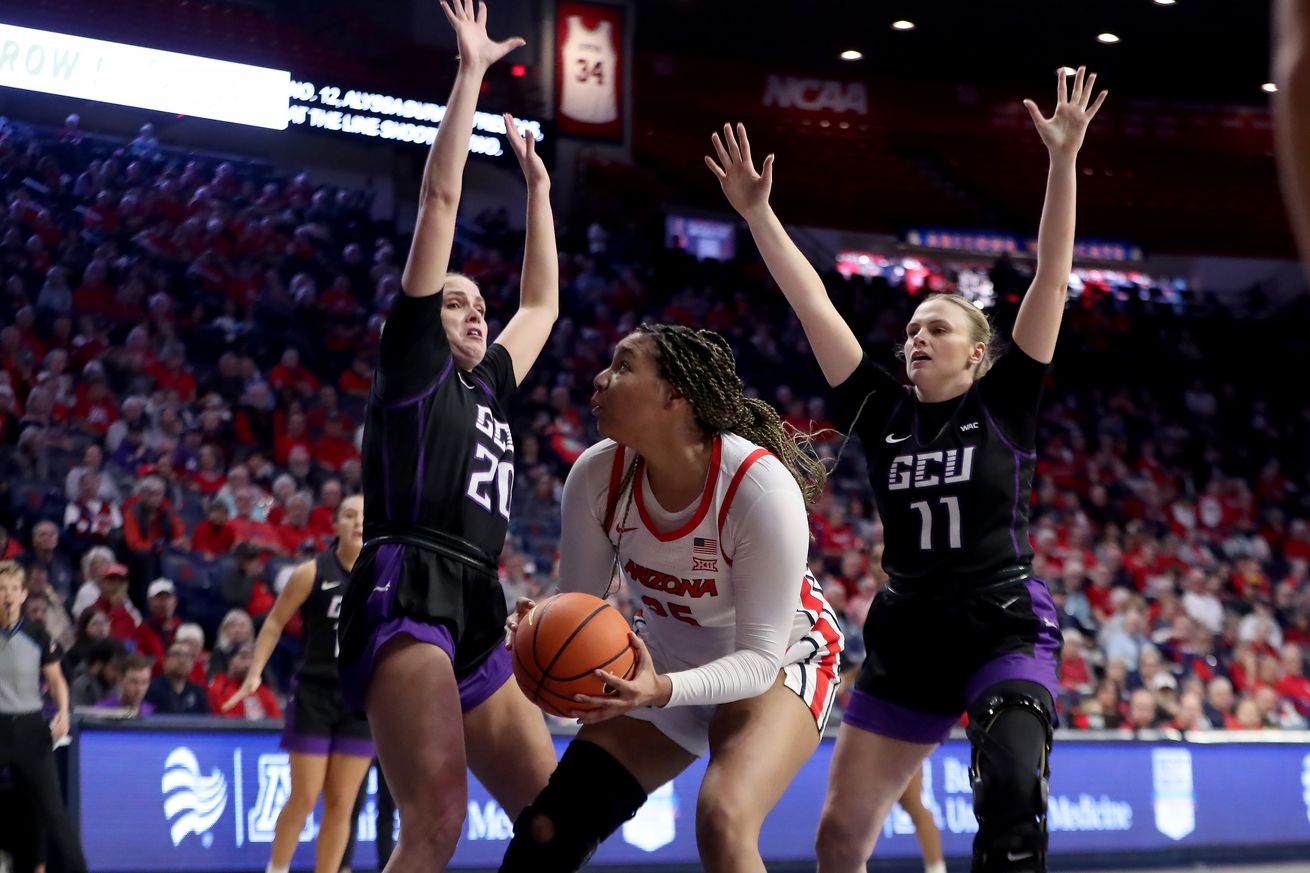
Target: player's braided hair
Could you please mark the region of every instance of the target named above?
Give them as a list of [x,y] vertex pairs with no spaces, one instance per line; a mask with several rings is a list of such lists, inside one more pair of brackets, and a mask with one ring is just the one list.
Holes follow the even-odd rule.
[[807,502],[813,502],[823,493],[827,476],[826,468],[784,425],[776,410],[764,400],[743,396],[743,383],[737,374],[734,355],[727,341],[715,331],[666,324],[641,324],[634,332],[651,337],[654,344],[661,377],[670,383],[689,401],[700,429],[708,435],[730,431],[768,450],[779,459],[798,483]]

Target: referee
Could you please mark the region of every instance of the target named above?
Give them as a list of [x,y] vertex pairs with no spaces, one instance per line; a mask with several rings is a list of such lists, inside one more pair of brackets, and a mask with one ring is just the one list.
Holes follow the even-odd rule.
[[[86,873],[87,869],[80,842],[64,811],[51,741],[66,735],[69,729],[69,693],[59,663],[63,652],[41,624],[23,621],[21,608],[27,596],[24,567],[14,561],[0,561],[0,767],[8,767],[19,803],[40,818],[35,832],[49,832],[65,873]],[[42,712],[41,679],[47,683],[59,710],[48,726]]]

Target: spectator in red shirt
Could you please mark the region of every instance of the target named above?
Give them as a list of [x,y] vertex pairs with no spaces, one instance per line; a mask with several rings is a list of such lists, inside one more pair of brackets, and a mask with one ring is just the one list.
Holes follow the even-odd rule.
[[211,499],[207,505],[205,519],[198,523],[192,535],[191,550],[211,560],[232,550],[236,542],[236,534],[230,522],[226,504],[218,499]]
[[334,527],[333,520],[343,497],[343,491],[341,481],[335,478],[328,478],[322,484],[319,491],[318,505],[311,511],[311,524],[320,533],[324,535],[330,535]]
[[72,410],[72,417],[78,427],[95,438],[100,439],[106,436],[110,428],[118,418],[118,400],[112,393],[102,369],[88,364],[83,374],[84,384],[78,392],[78,399]]
[[124,534],[127,546],[137,556],[157,555],[166,548],[186,549],[185,528],[165,497],[165,481],[158,476],[150,475],[141,481],[134,496],[124,508]]
[[290,389],[295,393],[309,398],[319,391],[319,382],[309,370],[301,365],[299,351],[293,347],[285,349],[280,363],[269,372],[269,383],[275,391],[281,392],[285,389]]
[[360,398],[366,398],[371,390],[373,371],[373,366],[370,354],[361,348],[352,362],[349,368],[342,373],[338,381],[338,385],[342,393],[348,396]]
[[325,419],[324,434],[313,447],[313,454],[317,462],[324,470],[337,472],[347,461],[360,459],[360,453],[349,431],[349,418],[339,414]]
[[222,460],[216,447],[206,443],[199,449],[196,459],[196,468],[187,474],[188,483],[193,490],[206,497],[216,495],[227,482]]
[[229,523],[237,542],[254,546],[260,549],[270,551],[276,554],[282,554],[282,545],[274,527],[267,521],[257,520],[254,516],[258,494],[252,486],[247,486],[237,491],[235,497],[236,513]]
[[128,568],[121,564],[111,564],[105,571],[100,584],[100,596],[90,607],[108,615],[110,622],[110,635],[124,644],[134,643],[137,629],[141,621],[141,617],[128,598]]
[[301,446],[307,450],[311,449],[312,444],[307,427],[306,417],[304,413],[299,411],[293,411],[286,416],[285,427],[275,438],[273,455],[275,463],[286,466],[291,451],[294,447]]
[[245,642],[238,647],[229,660],[226,671],[215,675],[209,686],[209,698],[211,710],[220,716],[254,721],[281,718],[282,713],[273,694],[267,685],[263,684],[234,707],[224,710],[223,705],[241,688],[252,666],[254,650],[254,642]]
[[248,445],[267,447],[273,444],[276,434],[278,416],[274,409],[273,399],[266,384],[262,382],[257,382],[249,386],[238,408],[234,421],[234,434],[238,442]]
[[1310,715],[1310,679],[1304,675],[1304,660],[1301,647],[1293,643],[1287,643],[1282,647],[1281,654],[1282,677],[1274,684],[1274,688],[1280,697],[1287,699],[1304,715]]
[[176,589],[172,581],[162,577],[153,581],[148,588],[148,614],[143,622],[137,627],[135,635],[136,651],[153,659],[152,676],[162,675],[165,654],[174,641],[176,633],[183,621],[175,615],[177,603]]
[[321,551],[325,546],[321,536],[312,523],[310,517],[313,501],[312,493],[305,491],[295,492],[287,501],[285,517],[276,529],[284,554],[293,555],[300,551],[303,544],[307,541],[313,542],[315,551]]
[[73,294],[73,308],[78,313],[107,314],[111,311],[114,300],[114,291],[107,281],[108,273],[108,265],[100,259],[92,259],[84,270],[82,282]]
[[171,388],[177,392],[178,399],[187,404],[195,399],[195,377],[186,365],[186,351],[181,342],[170,342],[164,348],[164,356],[160,361],[144,371],[161,388]]

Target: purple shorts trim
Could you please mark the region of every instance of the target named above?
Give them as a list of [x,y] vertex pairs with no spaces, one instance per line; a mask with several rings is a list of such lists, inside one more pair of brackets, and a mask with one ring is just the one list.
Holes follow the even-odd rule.
[[[454,643],[448,628],[443,625],[432,625],[409,618],[398,618],[380,625],[374,629],[362,655],[351,666],[340,666],[342,691],[348,706],[357,711],[364,712],[364,699],[375,668],[377,655],[388,642],[397,636],[406,635],[418,642],[433,645],[442,650],[453,663],[455,655]],[[481,704],[503,685],[512,673],[508,651],[498,645],[482,664],[471,673],[459,680],[460,708],[466,712]]]
[[338,755],[345,755],[372,759],[375,755],[375,745],[370,741],[355,737],[341,736],[311,736],[292,733],[289,729],[284,729],[278,747],[292,753],[321,756]]
[[925,744],[943,742],[949,734],[951,729],[959,720],[959,716],[923,713],[877,697],[857,689],[852,694],[843,718],[844,723],[865,731],[905,742]]
[[[1058,661],[1063,645],[1057,614],[1048,590],[1041,580],[1029,579],[1024,583],[1030,595],[1033,614],[1039,619],[1039,631],[1031,653],[1011,653],[1000,656],[985,664],[970,678],[964,690],[969,706],[990,687],[1000,682],[1011,680],[1027,680],[1044,686],[1054,701],[1060,695]],[[1056,714],[1052,713],[1053,723],[1058,724]]]

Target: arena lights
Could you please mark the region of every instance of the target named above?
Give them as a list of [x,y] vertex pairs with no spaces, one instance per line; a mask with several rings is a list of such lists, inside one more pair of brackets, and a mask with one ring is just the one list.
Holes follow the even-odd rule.
[[892,22],[891,27],[895,30],[904,32],[914,30],[916,26],[914,22],[903,19]]
[[1275,93],[1279,90],[1277,84],[1272,82],[1266,82],[1261,87],[1262,91],[1270,94]]
[[1104,44],[1116,44],[1120,42],[1120,37],[1114,33],[1108,32],[1101,32],[1097,37],[1098,41]]
[[290,83],[290,72],[215,59],[14,26],[0,23],[0,86],[280,130],[287,127],[287,93]]
[[861,60],[864,56],[862,52],[854,49],[848,49],[841,52],[839,56],[843,61],[856,61]]

